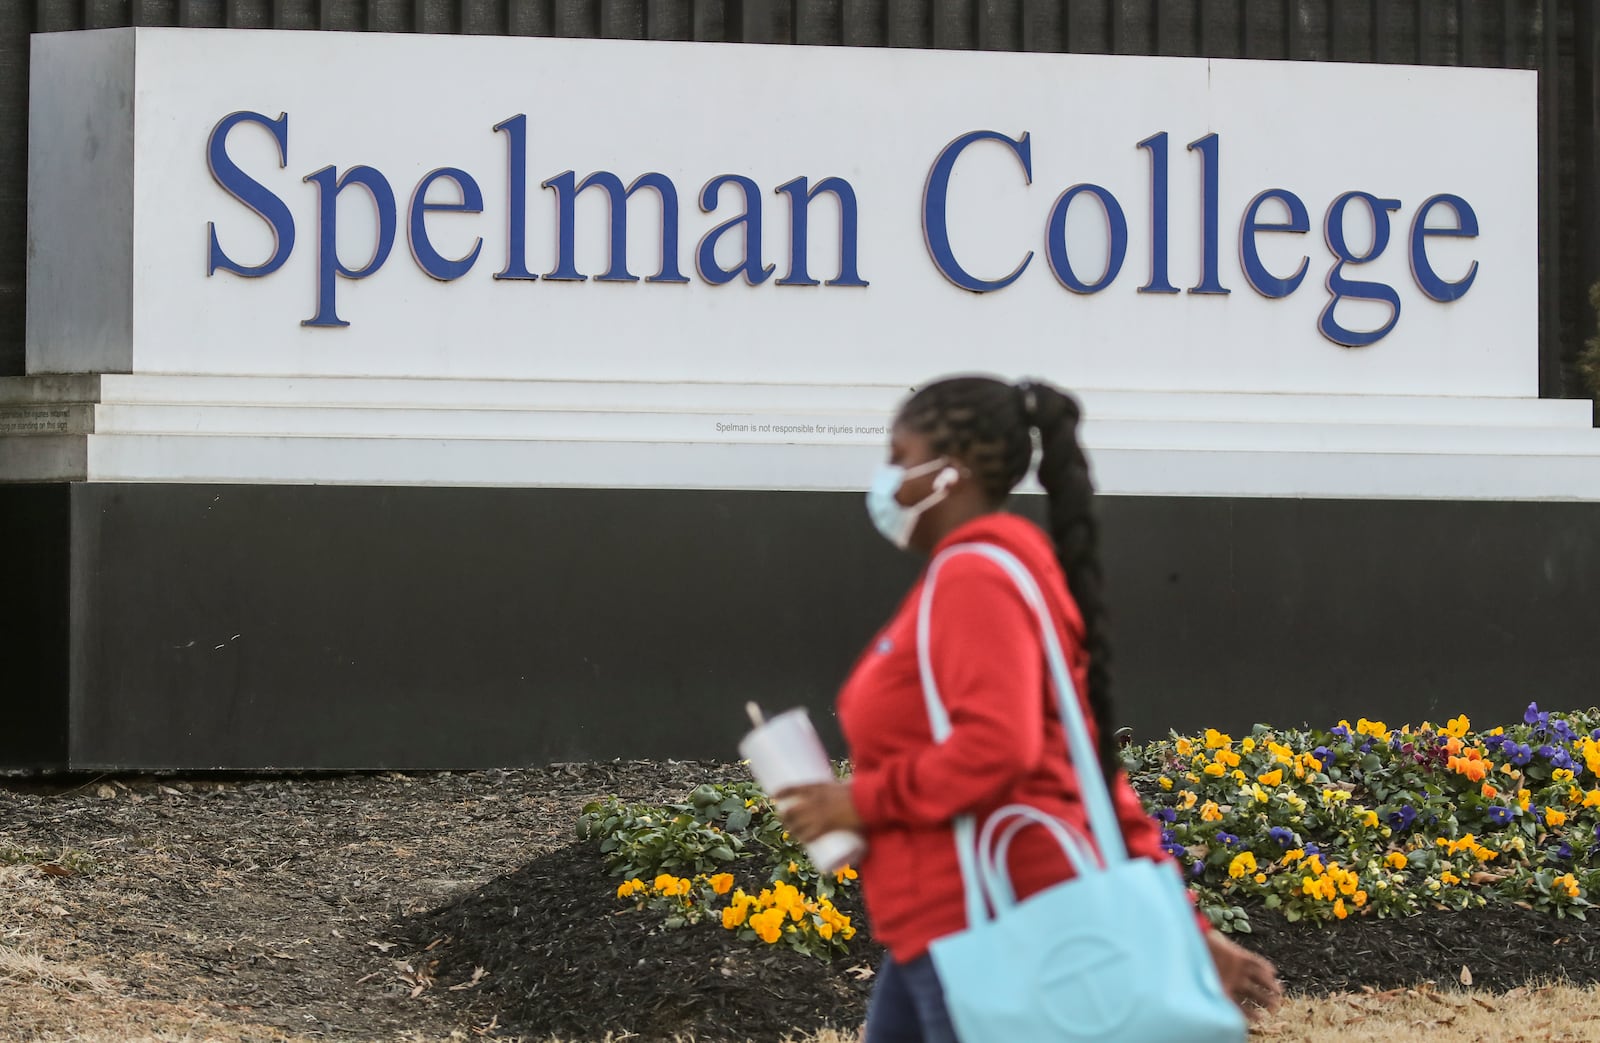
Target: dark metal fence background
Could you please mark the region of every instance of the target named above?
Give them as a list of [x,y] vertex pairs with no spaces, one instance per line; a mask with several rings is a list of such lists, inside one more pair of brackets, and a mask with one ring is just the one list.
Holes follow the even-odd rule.
[[1596,61],[1600,43],[1592,0],[0,0],[0,374],[23,372],[28,33],[133,25],[521,35],[1200,56],[1509,67],[1540,70],[1541,391],[1546,396],[1585,394],[1573,368],[1577,353],[1596,325],[1586,291],[1600,276],[1600,212],[1596,205]]

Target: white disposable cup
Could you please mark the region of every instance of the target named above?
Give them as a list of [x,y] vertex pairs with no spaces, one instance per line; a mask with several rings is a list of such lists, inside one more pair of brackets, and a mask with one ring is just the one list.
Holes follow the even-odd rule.
[[[756,781],[770,796],[791,787],[834,780],[835,775],[825,750],[804,707],[787,711],[769,719],[749,733],[739,744],[740,755],[748,761]],[[858,860],[865,848],[864,837],[853,831],[839,830],[823,835],[805,846],[812,863],[822,872],[832,873]]]

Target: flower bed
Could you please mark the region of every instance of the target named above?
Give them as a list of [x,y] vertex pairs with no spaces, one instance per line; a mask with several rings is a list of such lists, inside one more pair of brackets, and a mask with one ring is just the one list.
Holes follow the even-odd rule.
[[[1588,802],[1600,779],[1591,763],[1597,712],[1542,717],[1536,708],[1515,727],[1474,733],[1467,721],[1393,731],[1372,721],[1324,731],[1262,729],[1238,738],[1186,736],[1186,755],[1175,737],[1127,751],[1135,781],[1155,812],[1170,810],[1169,839],[1205,904],[1225,927],[1252,930],[1245,943],[1273,960],[1290,991],[1313,993],[1471,982],[1478,988],[1505,990],[1552,977],[1600,983],[1600,921],[1579,919],[1593,884],[1600,805]],[[655,762],[582,766],[586,791],[628,795],[588,805],[578,842],[548,850],[528,864],[393,927],[416,965],[430,968],[438,995],[492,1003],[502,1032],[541,1038],[635,1032],[643,1038],[781,1039],[786,1031],[860,1025],[879,952],[860,916],[855,882],[825,880],[810,871],[738,764]],[[814,903],[823,887],[857,932],[823,960],[802,949],[786,929],[773,942],[721,926],[733,895],[779,894],[778,877]],[[1295,850],[1313,853],[1324,871],[1294,870],[1282,860]],[[1404,883],[1406,901],[1372,897]],[[1557,901],[1540,903],[1545,878]],[[692,897],[693,911],[664,903]],[[1296,812],[1291,794],[1306,803],[1309,815]],[[1346,793],[1323,805],[1323,789]],[[679,804],[662,801],[665,794],[688,794]],[[1288,750],[1285,765],[1269,743]]]
[[[1213,730],[1137,746],[1127,753],[1130,777],[1161,825],[1165,848],[1183,866],[1202,908],[1223,931],[1249,933],[1251,908],[1278,911],[1288,923],[1413,915],[1425,909],[1470,910],[1494,902],[1583,920],[1600,869],[1600,711],[1553,715],[1530,704],[1520,724],[1474,733],[1467,717],[1397,729],[1364,718],[1323,731],[1256,728],[1240,739]],[[683,804],[648,806],[601,800],[584,809],[579,837],[598,843],[610,872],[625,877],[616,896],[657,912],[667,929],[713,922],[747,942],[784,946],[822,958],[848,952],[857,927],[833,900],[853,883],[853,869],[831,878],[818,873],[784,830],[770,801],[751,783],[698,786]]]
[[[663,928],[676,929],[710,920],[744,941],[780,945],[824,959],[846,952],[857,931],[849,914],[834,903],[841,891],[852,889],[858,873],[848,866],[831,875],[820,873],[783,827],[772,803],[754,783],[698,785],[684,804],[631,805],[612,798],[586,805],[578,825],[579,838],[596,842],[610,872],[627,877],[616,889],[617,898],[661,914]],[[746,886],[734,886],[740,882],[729,869],[740,869]]]
[[1165,847],[1186,868],[1202,907],[1223,930],[1250,931],[1249,904],[1280,911],[1289,922],[1412,915],[1428,907],[1463,910],[1500,902],[1582,919],[1600,874],[1600,713],[1549,714],[1530,704],[1520,724],[1474,733],[1464,715],[1444,724],[1394,729],[1364,718],[1323,731],[1258,728],[1238,740],[1210,729],[1200,737],[1175,737],[1131,751],[1131,778],[1162,825]]

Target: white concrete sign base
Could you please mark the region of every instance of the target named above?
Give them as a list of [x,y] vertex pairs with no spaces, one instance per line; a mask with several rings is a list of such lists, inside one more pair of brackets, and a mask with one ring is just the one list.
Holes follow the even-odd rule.
[[[0,481],[55,481],[507,486],[860,491],[885,450],[885,424],[907,388],[881,386],[715,385],[507,381],[444,381],[107,375],[0,379]],[[1082,390],[1085,437],[1101,492],[1114,495],[1274,496],[1333,498],[1600,500],[1600,442],[1587,401],[1170,393]]]

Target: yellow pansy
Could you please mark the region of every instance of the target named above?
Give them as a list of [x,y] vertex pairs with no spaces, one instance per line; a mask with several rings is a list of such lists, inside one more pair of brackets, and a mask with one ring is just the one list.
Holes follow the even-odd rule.
[[1555,783],[1572,782],[1575,777],[1574,772],[1569,769],[1559,768],[1552,771],[1552,781]]
[[1552,827],[1558,827],[1565,824],[1567,817],[1564,811],[1554,808],[1546,808],[1545,815],[1546,824]]
[[1163,791],[1171,791],[1174,785],[1173,780],[1169,777],[1163,776],[1158,779],[1158,784]]
[[1220,763],[1213,763],[1208,765],[1203,769],[1205,774],[1214,777],[1222,777],[1227,774],[1227,770],[1226,766]]
[[1220,749],[1230,747],[1232,742],[1231,737],[1212,728],[1207,728],[1204,734],[1204,744],[1207,749]]
[[847,865],[835,872],[835,878],[838,883],[843,883],[850,880],[854,880],[858,879],[858,872],[851,865]]
[[1212,822],[1221,820],[1223,815],[1218,805],[1212,801],[1208,801],[1202,806],[1201,813],[1201,820],[1207,822]]
[[1600,775],[1600,743],[1589,737],[1583,737],[1574,747],[1584,756],[1587,768],[1592,774]]
[[1357,733],[1368,736],[1381,742],[1387,742],[1390,737],[1390,730],[1380,721],[1369,721],[1364,717],[1359,719],[1355,729]]
[[721,911],[721,923],[724,928],[732,930],[744,924],[748,916],[748,905],[729,905]]
[[1185,790],[1180,799],[1180,807],[1184,810],[1192,809],[1197,801],[1197,797],[1193,790]]
[[1257,744],[1254,739],[1250,737],[1246,737],[1241,742],[1241,749],[1246,754],[1252,753],[1255,749]]
[[749,917],[749,925],[763,942],[770,944],[775,943],[781,938],[785,916],[782,910],[773,908],[761,911]]
[[1464,738],[1469,730],[1470,724],[1468,717],[1463,714],[1451,720],[1444,728],[1445,734],[1458,738]]
[[1385,859],[1385,864],[1391,868],[1396,870],[1403,869],[1407,866],[1408,862],[1407,856],[1400,852],[1390,852]]
[[716,895],[726,895],[732,888],[735,878],[729,873],[720,873],[709,877],[708,882]]
[[1280,768],[1258,776],[1258,782],[1265,786],[1276,787],[1282,783],[1283,774]]
[[1176,740],[1175,747],[1177,753],[1183,757],[1190,757],[1193,753],[1193,744],[1187,738],[1180,738]]

